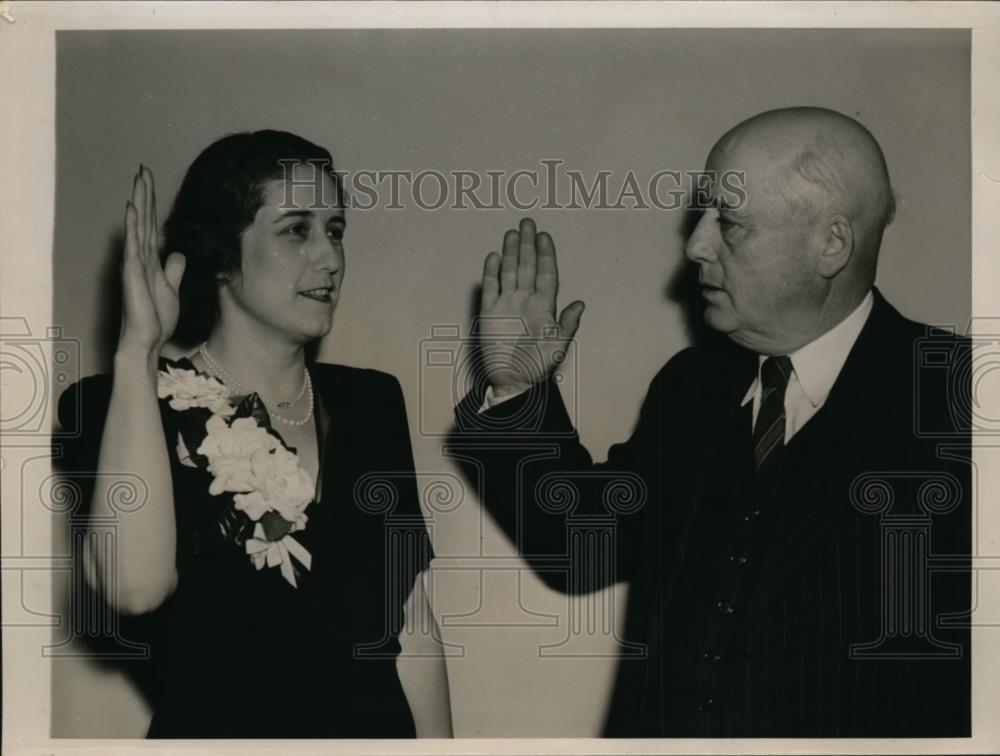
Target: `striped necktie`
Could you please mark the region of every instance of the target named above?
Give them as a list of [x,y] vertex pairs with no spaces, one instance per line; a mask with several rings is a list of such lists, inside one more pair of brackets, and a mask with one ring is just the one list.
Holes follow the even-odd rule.
[[781,459],[784,447],[786,419],[784,405],[785,393],[792,371],[792,363],[788,356],[766,357],[761,367],[761,393],[760,404],[753,432],[753,445],[754,463],[758,480],[773,484],[767,486],[771,490],[781,468]]

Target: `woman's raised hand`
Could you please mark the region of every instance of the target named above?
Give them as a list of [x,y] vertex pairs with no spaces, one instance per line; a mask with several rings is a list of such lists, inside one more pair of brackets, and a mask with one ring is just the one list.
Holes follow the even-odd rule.
[[555,249],[551,236],[544,232],[536,234],[535,223],[530,219],[523,219],[518,231],[508,230],[503,241],[503,254],[491,253],[485,259],[479,327],[479,334],[486,377],[498,399],[523,390],[545,379],[554,367],[560,363],[579,325],[585,304],[578,300],[566,305],[556,321],[556,299],[558,291],[558,274]]
[[123,309],[122,328],[118,349],[119,353],[127,353],[155,360],[164,344],[172,335],[177,325],[179,310],[178,292],[185,265],[185,257],[179,253],[173,253],[161,264],[153,174],[148,168],[141,167],[133,182],[132,196],[126,207],[125,226],[125,251],[122,265]]

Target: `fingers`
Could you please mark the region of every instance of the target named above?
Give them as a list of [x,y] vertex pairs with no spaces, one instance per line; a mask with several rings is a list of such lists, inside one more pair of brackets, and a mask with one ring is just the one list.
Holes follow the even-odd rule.
[[555,256],[555,247],[550,235],[544,232],[537,233],[534,221],[530,218],[523,218],[519,225],[519,230],[508,230],[504,236],[502,257],[500,259],[500,293],[507,294],[519,290],[531,294],[539,290],[554,301],[558,288],[558,275]]
[[138,244],[138,253],[145,263],[147,257],[146,236],[146,217],[147,209],[146,186],[142,176],[142,166],[134,178],[132,196],[132,202],[135,207],[137,216],[137,224],[136,229]]
[[136,209],[132,201],[126,202],[125,229],[125,249],[124,260],[139,258],[139,247],[137,227],[137,214]]
[[151,261],[159,262],[158,255],[158,247],[159,243],[155,204],[155,187],[152,171],[141,164],[133,184],[132,202],[136,208],[137,222],[138,253],[142,260],[147,264]]
[[501,268],[501,260],[500,255],[495,252],[491,252],[485,259],[482,282],[481,299],[481,310],[491,308],[495,303],[500,293],[500,284],[498,276]]
[[164,275],[169,286],[175,291],[179,291],[179,287],[186,267],[186,256],[177,252],[173,252],[167,257],[164,267]]
[[523,218],[520,224],[519,243],[519,256],[517,268],[517,288],[533,293],[535,287],[536,251],[536,228],[534,222],[531,218]]
[[500,278],[501,291],[506,294],[513,293],[517,285],[517,271],[519,247],[519,233],[514,230],[508,230],[504,236]]
[[[137,210],[130,200],[126,207],[125,232],[125,252],[122,265],[123,299],[123,305],[126,313],[140,313],[149,297],[148,285],[144,262],[139,255],[139,245],[137,231]],[[123,319],[123,329],[126,325],[126,319]]]
[[585,308],[584,301],[576,300],[565,307],[559,317],[560,335],[567,339],[572,339],[579,327],[581,317]]
[[153,259],[159,260],[159,249],[158,226],[156,211],[155,185],[152,170],[145,166],[143,173],[147,186],[148,201],[147,206],[146,226],[147,230],[148,248]]
[[540,232],[537,237],[537,246],[535,286],[536,291],[552,301],[554,310],[554,305],[558,290],[558,273],[555,246],[550,235],[545,232]]

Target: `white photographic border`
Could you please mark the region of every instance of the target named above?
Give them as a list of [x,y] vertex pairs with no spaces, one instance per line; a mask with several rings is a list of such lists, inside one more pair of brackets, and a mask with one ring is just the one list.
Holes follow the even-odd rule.
[[[976,319],[1000,318],[1000,80],[1000,7],[989,3],[941,2],[374,2],[0,2],[0,69],[5,73],[0,98],[0,301],[4,314],[17,313],[32,322],[52,323],[52,259],[55,194],[55,32],[59,30],[139,29],[396,28],[627,28],[650,27],[703,28],[971,28],[972,206],[972,312]],[[51,663],[36,651],[50,639],[51,628],[5,628],[3,639],[3,753],[8,754],[230,753],[234,754],[429,753],[995,753],[1000,749],[1000,628],[973,628],[973,737],[969,739],[823,739],[739,740],[482,739],[393,741],[171,741],[50,739]],[[981,464],[977,502],[979,544],[993,544],[1000,563],[1000,508],[987,506],[1000,492],[1000,471]],[[44,569],[23,572],[23,591],[30,592],[35,606],[50,606],[52,586]],[[10,523],[17,502],[3,495],[4,524]],[[6,555],[17,535],[4,527],[2,546]],[[1000,394],[984,412],[1000,417]],[[9,494],[17,483],[4,473],[3,493]],[[13,256],[12,250],[39,250],[39,254]],[[10,407],[19,398],[8,394],[1,400]],[[984,437],[977,445],[1000,446]],[[4,606],[13,597],[4,589]]]

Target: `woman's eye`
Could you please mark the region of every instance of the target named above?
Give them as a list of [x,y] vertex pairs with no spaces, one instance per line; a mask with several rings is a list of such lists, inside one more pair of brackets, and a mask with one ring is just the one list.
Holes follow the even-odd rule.
[[328,237],[333,241],[338,242],[342,241],[344,234],[344,228],[337,226],[339,227],[331,227],[327,232]]
[[308,236],[309,229],[307,225],[303,223],[296,223],[286,228],[285,233],[295,236],[299,236],[303,237]]

